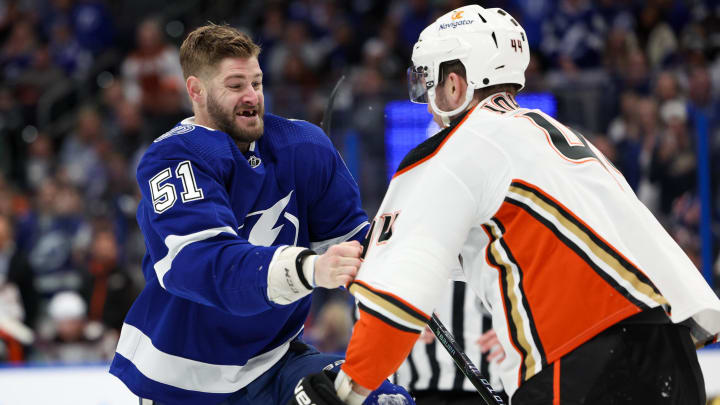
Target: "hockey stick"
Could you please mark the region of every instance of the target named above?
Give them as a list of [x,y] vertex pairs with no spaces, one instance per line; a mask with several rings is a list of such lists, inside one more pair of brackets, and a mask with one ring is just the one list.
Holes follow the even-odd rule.
[[484,377],[460,347],[452,335],[445,327],[435,314],[433,314],[428,324],[432,331],[448,352],[458,367],[474,386],[483,399],[486,405],[504,405],[503,399],[494,392],[487,378]]
[[330,136],[332,115],[334,100],[340,87],[346,76],[343,74],[338,80],[335,85],[330,94],[328,100],[325,110],[323,114],[323,118],[320,125],[322,129],[323,129],[327,136]]

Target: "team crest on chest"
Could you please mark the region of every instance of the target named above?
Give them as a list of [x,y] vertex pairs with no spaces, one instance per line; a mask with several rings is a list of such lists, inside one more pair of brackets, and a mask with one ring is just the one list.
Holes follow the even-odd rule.
[[255,168],[259,166],[261,164],[261,160],[259,157],[252,155],[247,159],[249,164],[252,167],[250,168]]

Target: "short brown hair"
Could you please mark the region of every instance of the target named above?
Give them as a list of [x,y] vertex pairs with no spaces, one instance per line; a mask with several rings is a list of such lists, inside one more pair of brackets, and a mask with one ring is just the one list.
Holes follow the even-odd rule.
[[[520,88],[519,84],[505,83],[490,86],[478,89],[475,89],[473,97],[479,100],[481,100],[488,96],[498,92],[505,91],[515,96],[519,92]],[[456,74],[465,80],[467,80],[467,74],[463,63],[456,59],[440,63],[439,85],[442,85],[451,72]]]
[[228,57],[237,58],[244,58],[257,57],[262,50],[247,34],[227,25],[218,25],[211,23],[200,27],[191,32],[182,43],[180,50],[180,62],[185,80],[192,75],[197,76],[209,68],[213,68],[223,59]]

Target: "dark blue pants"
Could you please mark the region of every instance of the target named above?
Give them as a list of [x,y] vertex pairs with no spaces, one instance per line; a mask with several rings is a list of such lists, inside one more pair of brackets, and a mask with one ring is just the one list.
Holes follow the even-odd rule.
[[[339,372],[339,367],[344,361],[341,355],[321,353],[311,346],[307,345],[299,340],[294,340],[290,345],[288,352],[271,368],[251,383],[232,395],[220,405],[249,405],[270,404],[285,405],[290,399],[297,382],[306,375],[319,372],[325,369]],[[408,405],[414,405],[408,393],[402,388],[393,384],[386,380],[364,403],[369,404],[378,403],[378,395],[403,397]],[[153,405],[164,405],[154,401]],[[402,399],[398,402],[387,402],[390,403],[403,403]],[[150,401],[143,403],[141,399],[141,405],[146,405]]]
[[233,395],[221,405],[279,404],[283,405],[288,402],[298,381],[306,375],[318,372],[326,368],[338,370],[343,361],[343,357],[338,355],[321,353],[311,346],[305,344],[298,340],[294,340],[291,344],[287,353],[274,366],[251,383]]

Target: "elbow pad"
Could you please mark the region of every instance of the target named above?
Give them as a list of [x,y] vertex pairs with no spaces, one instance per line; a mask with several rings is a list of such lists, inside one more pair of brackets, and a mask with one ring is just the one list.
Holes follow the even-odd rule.
[[277,249],[270,263],[268,271],[267,295],[269,300],[276,304],[285,305],[289,304],[309,294],[314,287],[314,265],[317,255],[312,250],[300,247],[290,246],[285,246]]

